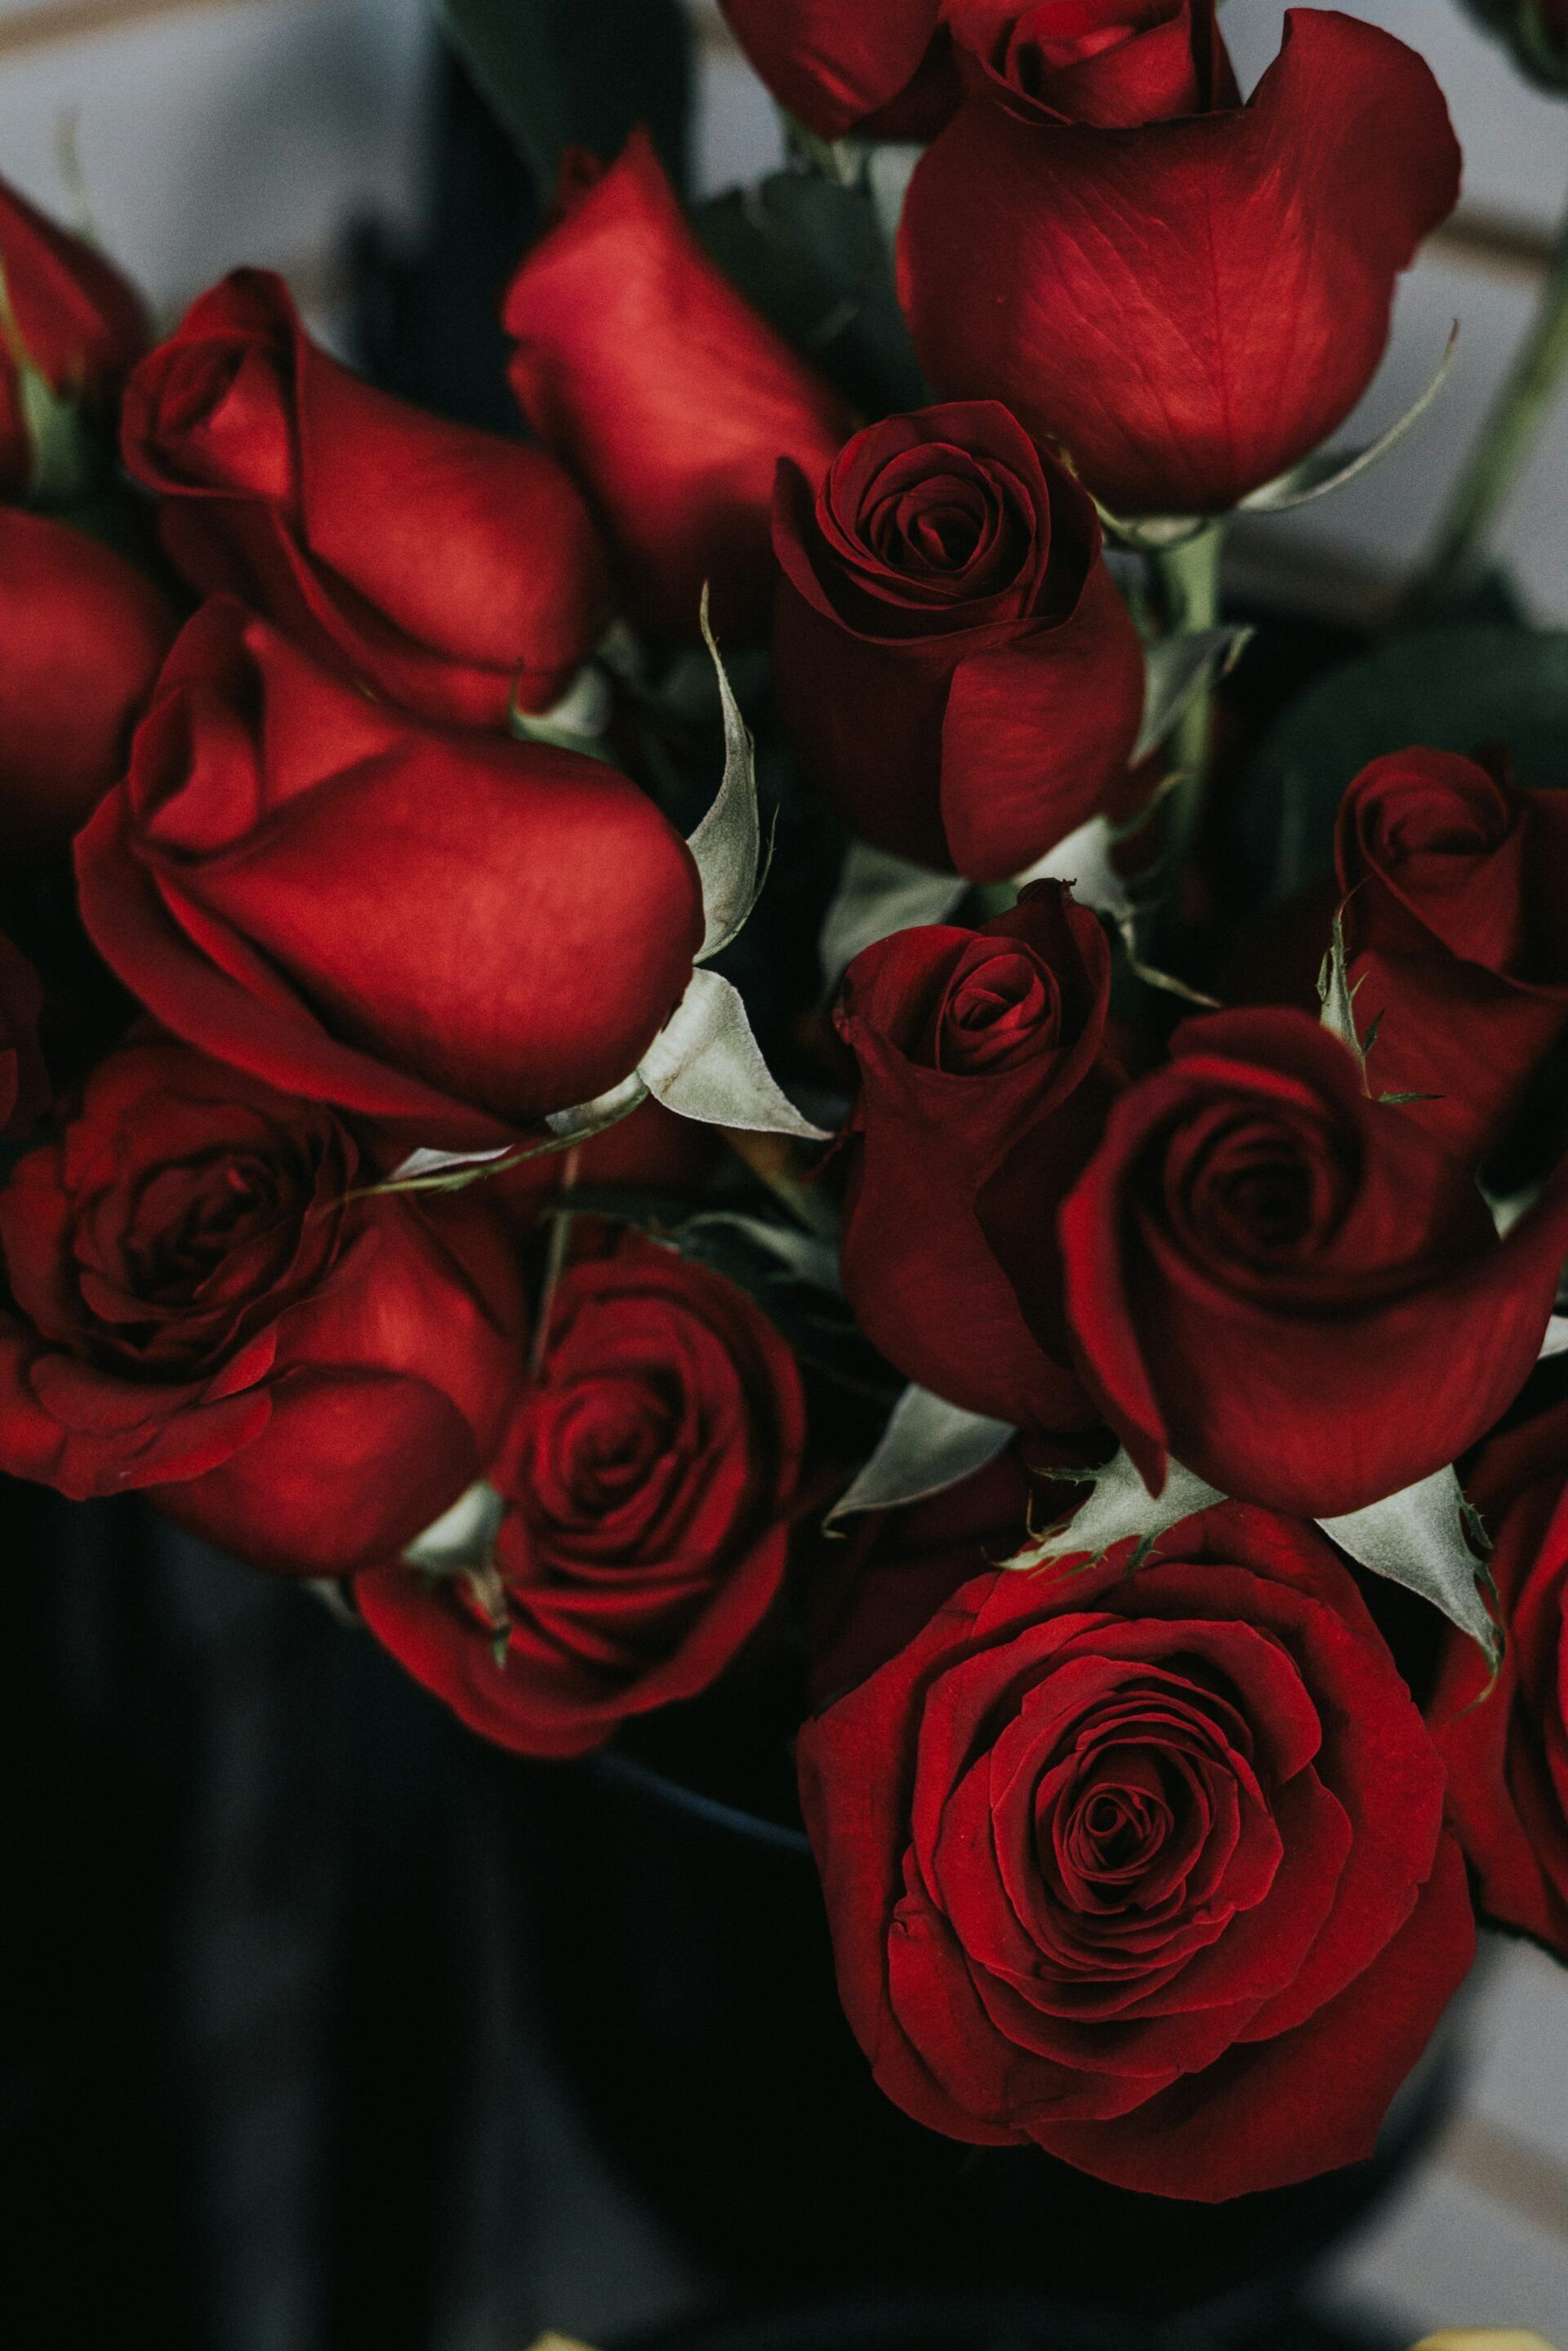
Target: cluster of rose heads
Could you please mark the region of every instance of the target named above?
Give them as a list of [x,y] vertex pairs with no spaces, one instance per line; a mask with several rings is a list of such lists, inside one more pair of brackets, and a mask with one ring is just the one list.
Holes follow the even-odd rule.
[[[479,433],[392,398],[316,344],[275,276],[237,271],[150,350],[141,306],[104,262],[0,190],[0,1123],[16,1144],[0,1199],[0,1467],[80,1499],[141,1491],[180,1523],[268,1572],[340,1581],[378,1643],[481,1735],[525,1754],[574,1757],[715,1685],[810,1687],[798,1765],[850,2020],[885,2092],[930,2129],[979,2144],[1030,2143],[1124,2188],[1213,2200],[1360,2159],[1471,1960],[1475,1908],[1568,1953],[1568,1419],[1537,1376],[1568,1245],[1568,1168],[1556,1134],[1505,1217],[1481,1190],[1568,1036],[1568,801],[1516,781],[1505,756],[1407,749],[1366,768],[1340,806],[1333,874],[1280,907],[1209,909],[1223,1007],[1172,1008],[1083,869],[1163,805],[1146,597],[1124,591],[1148,545],[1174,545],[1311,458],[1364,393],[1384,350],[1396,280],[1457,198],[1459,157],[1431,73],[1389,35],[1331,10],[1291,10],[1280,55],[1243,103],[1209,0],[725,0],[737,34],[811,152],[837,141],[841,194],[880,140],[920,145],[883,289],[933,395],[913,413],[871,413],[719,269],[643,133],[618,158],[565,157],[557,204],[504,299],[519,436]],[[771,896],[815,930],[822,842],[904,907],[839,956],[831,1008],[782,925],[733,968],[837,1134],[816,1163],[723,973],[765,860],[746,722],[701,655],[705,590],[784,803]],[[1486,1599],[1460,1536],[1460,1481],[1496,1547]],[[68,435],[76,491],[39,434]]]

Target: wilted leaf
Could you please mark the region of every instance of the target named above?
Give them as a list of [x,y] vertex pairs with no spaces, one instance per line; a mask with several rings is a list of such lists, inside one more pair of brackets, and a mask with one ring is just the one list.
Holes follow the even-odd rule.
[[1468,1532],[1467,1508],[1456,1472],[1448,1467],[1416,1485],[1364,1510],[1341,1518],[1319,1521],[1326,1534],[1361,1565],[1435,1604],[1450,1621],[1477,1640],[1495,1666],[1501,1653],[1500,1635],[1482,1593],[1484,1565],[1472,1550]]
[[995,1459],[1018,1434],[1012,1425],[967,1412],[913,1384],[899,1399],[877,1448],[827,1517],[829,1529],[848,1515],[900,1507],[929,1497],[963,1481]]

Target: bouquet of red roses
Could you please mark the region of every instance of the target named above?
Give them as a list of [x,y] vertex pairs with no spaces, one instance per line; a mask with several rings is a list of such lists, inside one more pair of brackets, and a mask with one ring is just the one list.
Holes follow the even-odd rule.
[[[782,1659],[796,1702],[758,1732],[793,1746],[849,2018],[888,2097],[955,2140],[1037,2144],[1107,2182],[1203,2200],[1281,2185],[1362,2158],[1472,1960],[1476,1910],[1568,1953],[1568,1415],[1557,1285],[1568,1245],[1568,665],[1468,564],[1485,496],[1383,631],[1290,666],[1299,630],[1220,599],[1228,529],[1326,494],[1382,453],[1329,445],[1378,368],[1397,278],[1456,203],[1460,158],[1429,69],[1382,30],[1306,6],[1245,102],[1208,0],[727,0],[735,31],[789,118],[790,162],[759,187],[686,210],[652,139],[561,155],[554,210],[505,297],[517,438],[425,414],[356,374],[311,338],[277,277],[236,272],[152,349],[139,301],[102,259],[10,194],[0,200],[0,1105],[17,1144],[0,1199],[0,1468],[79,1499],[132,1492],[254,1566],[329,1588],[396,1660],[487,1740],[533,1757],[575,1758]],[[1562,14],[1534,0],[1515,24],[1532,71],[1568,70]],[[1493,491],[1519,435],[1519,387],[1476,463]]]

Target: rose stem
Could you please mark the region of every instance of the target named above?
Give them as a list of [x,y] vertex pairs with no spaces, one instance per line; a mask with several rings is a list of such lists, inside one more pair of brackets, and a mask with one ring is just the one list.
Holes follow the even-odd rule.
[[[1213,717],[1213,672],[1208,670],[1169,738],[1168,767],[1179,779],[1166,798],[1165,819],[1163,932],[1167,942],[1181,925],[1183,881],[1201,827],[1205,803]],[[1226,526],[1222,517],[1207,523],[1188,538],[1154,552],[1153,559],[1161,591],[1166,632],[1172,636],[1211,631],[1218,623],[1220,565]]]
[[1407,613],[1420,618],[1438,611],[1478,563],[1479,550],[1530,455],[1568,368],[1568,214],[1563,214],[1536,312],[1526,337],[1463,465],[1407,601]]
[[564,1201],[576,1186],[581,1145],[576,1145],[565,1156],[560,1188],[560,1203],[552,1219],[544,1275],[538,1306],[528,1365],[530,1378],[538,1376],[544,1358],[556,1292],[565,1267],[572,1217]]

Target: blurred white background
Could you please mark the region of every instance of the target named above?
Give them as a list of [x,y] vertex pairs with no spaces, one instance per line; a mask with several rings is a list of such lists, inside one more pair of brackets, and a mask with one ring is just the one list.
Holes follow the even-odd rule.
[[[344,230],[359,217],[410,225],[417,212],[429,29],[427,0],[0,0],[0,172],[44,205],[70,217],[84,193],[102,240],[168,315],[224,270],[247,260],[282,267],[317,312],[329,311]],[[1435,519],[1444,488],[1529,318],[1545,240],[1568,199],[1568,106],[1532,91],[1449,0],[1363,0],[1351,12],[1386,26],[1424,51],[1446,89],[1468,160],[1459,224],[1437,243],[1401,290],[1393,350],[1362,418],[1375,429],[1396,416],[1427,382],[1456,318],[1462,332],[1456,372],[1437,408],[1382,468],[1301,516],[1266,526],[1267,545],[1343,591],[1332,557],[1375,568],[1406,559]],[[1428,2174],[1348,2265],[1343,2291],[1393,2304],[1421,2327],[1482,2321],[1537,2326],[1568,2349],[1568,1978],[1528,1949],[1497,1947],[1478,2002],[1479,2069],[1465,2107]],[[709,189],[756,174],[779,158],[779,136],[768,102],[725,37],[711,0],[692,0],[704,36],[699,176]],[[1563,403],[1498,532],[1540,618],[1568,621],[1568,402]],[[1246,88],[1275,52],[1283,9],[1275,0],[1229,0],[1224,22]],[[562,2309],[559,2322],[590,2333],[619,2314],[594,2306]],[[72,122],[81,185],[61,176],[61,128]]]

